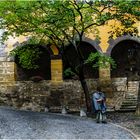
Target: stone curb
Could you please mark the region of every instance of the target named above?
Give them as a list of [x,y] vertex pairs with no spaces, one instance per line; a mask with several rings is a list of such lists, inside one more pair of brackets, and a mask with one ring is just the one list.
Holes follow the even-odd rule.
[[129,132],[130,134],[131,132],[131,135],[135,138],[133,139],[140,140],[140,138],[133,132],[125,127],[122,126],[117,124],[111,123],[109,124],[111,124],[121,128]]

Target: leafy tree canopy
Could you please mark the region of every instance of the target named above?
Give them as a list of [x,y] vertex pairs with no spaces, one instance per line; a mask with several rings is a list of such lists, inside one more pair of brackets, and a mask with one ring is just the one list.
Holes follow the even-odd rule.
[[[32,35],[32,41],[35,43],[41,43],[45,41],[45,43],[52,43],[62,50],[67,44],[71,44],[78,50],[77,47],[80,43],[84,34],[89,32],[95,35],[99,34],[97,27],[108,23],[106,22],[113,19],[118,21],[126,28],[132,28],[131,32],[138,32],[132,25],[140,18],[140,1],[128,0],[127,1],[121,0],[80,0],[41,0],[43,1],[38,0],[34,1],[30,0],[26,1],[18,0],[10,0],[8,1],[0,1],[0,28],[5,29],[3,36],[3,40],[7,39],[9,35],[13,35],[13,34],[17,36],[22,35]],[[110,33],[120,35],[121,31],[118,29],[110,31]],[[18,51],[20,55],[21,55],[21,51]],[[28,53],[26,53],[29,57]]]
[[42,40],[46,40],[57,45],[59,47],[61,47],[68,43],[75,45],[76,40],[81,41],[84,33],[87,32],[93,32],[94,34],[98,34],[97,27],[101,25],[106,24],[108,20],[114,19],[120,21],[122,25],[127,28],[132,26],[138,19],[139,21],[140,13],[140,1],[128,0],[127,1],[121,0],[81,0],[64,0],[58,1],[54,0],[44,0],[42,1],[38,0],[34,1],[30,0],[26,1],[18,0],[12,0],[7,1],[0,1],[0,18],[1,16],[0,28],[6,29],[4,34],[3,39],[7,39],[7,35],[12,35],[14,32],[17,36],[20,35],[28,35],[30,34],[37,39]]

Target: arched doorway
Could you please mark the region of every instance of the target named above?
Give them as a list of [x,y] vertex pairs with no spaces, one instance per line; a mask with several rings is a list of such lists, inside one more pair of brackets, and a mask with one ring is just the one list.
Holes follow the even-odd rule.
[[139,78],[140,72],[140,45],[137,41],[133,40],[129,40],[129,39],[127,40],[123,40],[118,43],[113,47],[111,52],[111,56],[115,61],[117,65],[116,69],[112,69],[111,72],[111,77],[127,77],[129,81],[130,80],[136,80],[136,78]]
[[[72,69],[74,73],[75,71],[78,67],[80,65],[80,61],[81,61],[78,56],[76,52],[74,47],[72,45],[68,45],[70,46],[67,46],[64,52],[63,57],[63,67],[64,71],[69,68],[73,68]],[[78,47],[78,48],[83,60],[86,60],[91,52],[97,52],[97,51],[94,46],[93,46],[90,44],[86,42],[82,42]],[[97,78],[99,77],[99,73],[98,68],[94,69],[93,69],[91,64],[85,64],[84,67],[84,72],[85,78]],[[73,78],[69,76],[65,77],[64,75],[64,79],[67,78],[65,79],[70,79]]]
[[[49,50],[47,49],[47,45],[46,47],[44,46],[37,45],[36,48],[37,46],[40,52],[41,52],[38,59],[36,60],[36,64],[40,67],[36,69],[28,69],[24,68],[20,65],[19,60],[17,56],[15,56],[15,62],[17,65],[16,71],[17,75],[16,73],[17,77],[17,80],[31,80],[33,76],[34,78],[36,76],[40,77],[45,80],[50,80],[51,78],[51,74],[50,61],[51,59]],[[31,44],[30,47],[32,46]]]

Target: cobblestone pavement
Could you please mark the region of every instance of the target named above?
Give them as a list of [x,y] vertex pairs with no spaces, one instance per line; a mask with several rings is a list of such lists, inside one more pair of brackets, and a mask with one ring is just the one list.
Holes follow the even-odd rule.
[[83,118],[77,116],[67,115],[55,114],[47,113],[43,113],[27,111],[21,111],[10,109],[4,107],[0,107],[0,138],[3,139],[130,139],[134,138],[132,134],[126,130],[111,123],[103,124],[97,124],[94,119],[88,118],[87,117]]

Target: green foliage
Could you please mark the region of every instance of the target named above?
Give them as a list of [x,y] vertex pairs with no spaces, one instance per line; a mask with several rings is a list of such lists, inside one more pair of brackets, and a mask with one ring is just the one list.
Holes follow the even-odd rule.
[[38,50],[40,49],[34,46],[31,46],[27,44],[28,45],[20,46],[16,47],[15,49],[10,52],[10,56],[11,55],[15,57],[18,57],[16,58],[20,61],[18,62],[21,66],[22,67],[26,69],[36,69],[40,67],[36,64],[36,60],[40,57],[41,52]]
[[106,68],[110,65],[109,64],[113,67],[111,68],[116,68],[116,64],[114,60],[110,57],[100,53],[96,52],[97,53],[91,53],[88,58],[85,62],[86,63],[91,63],[93,68],[101,67],[102,68]]
[[72,68],[67,68],[64,72],[64,77],[71,77],[75,75],[77,75],[70,69]]
[[[138,19],[139,21],[140,15],[140,1],[128,0],[127,1],[121,0],[110,0],[106,1],[99,0],[95,0],[91,2],[85,1],[86,2],[81,1],[71,0],[45,0],[39,1],[41,0],[33,1],[31,0],[27,1],[17,0],[11,1],[12,0],[7,1],[0,1],[0,15],[1,19],[0,24],[0,28],[6,29],[3,35],[3,40],[7,39],[9,35],[15,34],[16,36],[23,35],[30,35],[38,41],[38,43],[43,41],[55,44],[58,47],[64,48],[63,47],[68,44],[72,44],[76,48],[78,44],[74,43],[78,41],[80,43],[84,34],[89,32],[93,34],[94,36],[99,37],[99,32],[97,27],[102,25],[107,24],[107,21],[114,19],[118,21],[126,28],[134,29],[126,32],[133,32],[138,33],[137,30],[132,27]],[[116,34],[121,36],[126,30],[121,30],[121,34],[120,34],[120,30],[113,30],[109,33],[113,35]],[[20,63],[26,62],[23,54],[24,61],[20,60]],[[31,58],[27,54],[26,52],[26,57]],[[33,55],[34,53],[29,52]],[[110,62],[111,64],[111,59]]]
[[139,20],[140,14],[140,1],[128,0],[127,1],[121,0],[112,0],[104,1],[100,0],[88,1],[82,2],[84,1],[68,0],[44,0],[40,1],[40,0],[35,1],[31,0],[25,1],[19,0],[0,1],[0,18],[1,16],[0,28],[6,29],[4,34],[3,39],[7,39],[7,35],[13,35],[13,32],[16,36],[23,35],[28,35],[30,34],[39,40],[45,39],[46,40],[57,45],[59,48],[69,43],[75,45],[74,42],[78,40],[81,41],[83,35],[88,32],[92,33],[97,37],[99,33],[97,30],[97,26],[106,24],[108,20],[114,19],[120,21],[126,28],[131,27],[136,21],[135,19]]

